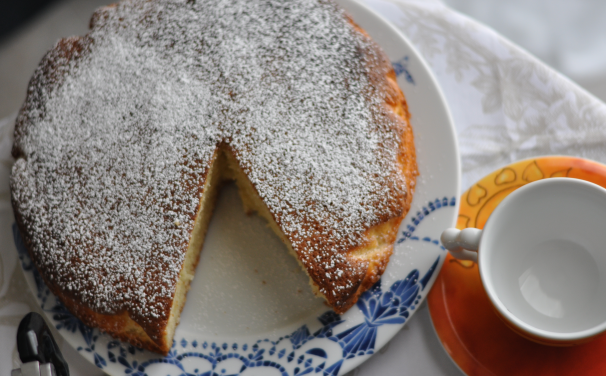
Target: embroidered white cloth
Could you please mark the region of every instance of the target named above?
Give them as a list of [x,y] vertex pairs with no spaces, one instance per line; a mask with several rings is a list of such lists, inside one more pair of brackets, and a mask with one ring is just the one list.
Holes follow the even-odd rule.
[[[499,167],[517,160],[540,155],[573,155],[606,163],[606,105],[567,79],[488,28],[454,11],[437,1],[391,0],[364,0],[367,4],[397,26],[414,44],[430,65],[447,99],[457,130],[462,166],[462,192],[478,179]],[[447,358],[433,332],[427,309],[422,307],[399,334],[384,348],[349,375],[375,375],[416,374],[449,375],[461,373]],[[15,341],[16,328],[22,316],[37,307],[17,266],[17,256],[5,248],[0,250],[0,374],[9,374],[11,369],[18,365]],[[14,116],[0,120],[0,243],[12,242],[11,226],[13,222],[8,181],[12,159],[10,154]],[[75,350],[58,338],[73,375],[99,375],[104,374],[81,358]]]

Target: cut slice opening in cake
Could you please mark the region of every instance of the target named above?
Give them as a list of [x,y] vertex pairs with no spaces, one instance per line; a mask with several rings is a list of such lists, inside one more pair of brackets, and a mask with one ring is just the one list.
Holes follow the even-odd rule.
[[[220,332],[224,334],[251,333],[290,324],[315,311],[328,309],[309,276],[297,257],[292,247],[280,230],[228,148],[220,147],[215,155],[205,184],[204,191],[189,247],[176,291],[167,329],[167,338],[171,338],[180,321],[185,320],[192,324],[187,326],[206,334]],[[214,233],[207,239],[207,234],[211,222],[215,224]],[[233,301],[238,301],[237,308],[240,312],[235,311]],[[191,302],[185,307],[186,298]]]

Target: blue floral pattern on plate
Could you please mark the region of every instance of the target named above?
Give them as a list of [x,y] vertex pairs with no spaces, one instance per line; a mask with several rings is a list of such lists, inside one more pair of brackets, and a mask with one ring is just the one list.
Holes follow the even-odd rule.
[[415,81],[409,70],[408,63],[409,65],[409,56],[406,55],[401,59],[394,62],[392,64],[393,67],[397,77],[403,76],[409,84],[415,85]]

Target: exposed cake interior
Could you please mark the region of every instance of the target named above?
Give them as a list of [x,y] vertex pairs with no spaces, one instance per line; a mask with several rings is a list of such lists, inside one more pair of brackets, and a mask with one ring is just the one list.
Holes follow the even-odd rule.
[[[281,231],[250,182],[227,147],[221,146],[214,155],[205,183],[204,189],[194,227],[176,290],[166,331],[166,338],[172,338],[173,336],[186,300],[186,295],[193,279],[203,246],[206,233],[211,220],[214,206],[221,187],[228,181],[232,180],[236,182],[245,211],[249,214],[255,212],[267,221],[269,226],[285,245],[291,254],[296,259],[303,270],[307,275],[307,270],[300,262],[291,244]],[[310,278],[310,284],[315,294],[324,297]]]

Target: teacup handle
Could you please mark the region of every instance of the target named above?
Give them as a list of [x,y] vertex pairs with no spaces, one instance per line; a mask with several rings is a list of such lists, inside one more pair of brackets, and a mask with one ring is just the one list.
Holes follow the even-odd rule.
[[461,230],[454,228],[448,228],[441,234],[441,241],[445,248],[456,258],[462,260],[469,260],[477,263],[478,257],[478,248],[482,234],[482,230],[475,228],[468,228]]

